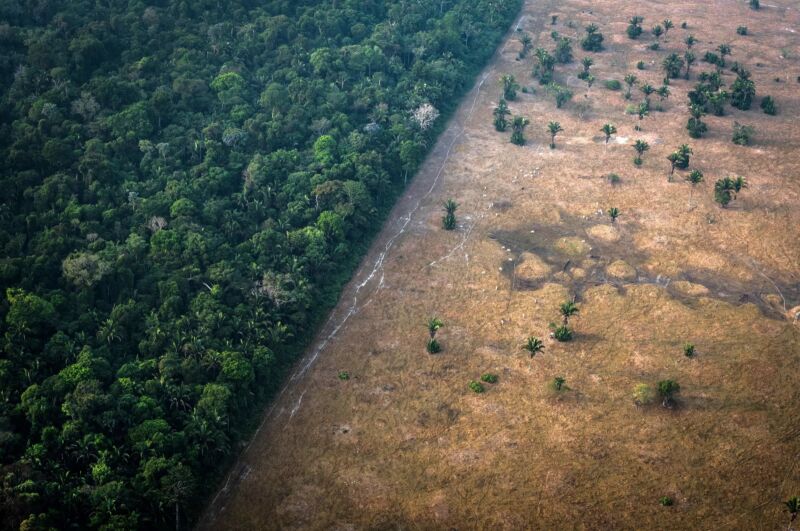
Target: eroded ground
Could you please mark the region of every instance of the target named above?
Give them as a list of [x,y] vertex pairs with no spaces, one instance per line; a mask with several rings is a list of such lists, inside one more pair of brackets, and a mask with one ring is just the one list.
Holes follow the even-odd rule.
[[[576,46],[576,63],[556,68],[556,79],[574,89],[575,98],[561,110],[530,75],[534,58],[515,61],[520,45],[514,32],[470,94],[397,208],[314,346],[300,365],[200,526],[217,529],[505,528],[630,528],[777,529],[789,522],[781,501],[800,492],[800,388],[800,333],[791,309],[800,303],[800,83],[800,10],[795,2],[775,0],[752,12],[743,1],[567,1],[528,1],[518,26],[538,44],[552,50],[551,30],[573,37],[592,21],[605,36],[606,51],[592,55],[597,83],[590,89],[576,77],[584,53]],[[687,92],[711,65],[698,61],[691,81],[674,80],[663,110],[642,120],[625,114],[624,91],[608,91],[601,82],[633,73],[659,87],[661,60],[673,50],[683,54],[686,34],[698,37],[697,56],[725,41],[752,73],[760,96],[771,94],[780,106],[778,116],[729,108],[726,117],[704,117],[711,131],[697,141],[685,134]],[[492,110],[499,99],[498,76],[510,72],[537,94],[520,94],[511,109],[531,119],[526,147],[516,147],[492,127]],[[674,378],[682,387],[676,410],[632,405],[633,385]],[[669,183],[667,155],[683,142],[693,146],[692,167],[703,170],[707,180],[692,193],[681,172]],[[650,35],[631,42],[624,34],[629,16],[643,15],[645,29],[668,17],[676,23],[659,51],[646,50]],[[574,341],[560,344],[549,338],[548,323],[559,320],[558,305],[575,295],[580,307]],[[713,181],[728,174],[746,176],[751,186],[725,211],[713,202]],[[434,314],[444,319],[440,355],[425,353],[426,319]],[[442,231],[440,204],[447,197],[460,202],[458,230]],[[736,146],[729,141],[734,120],[756,127],[753,146]],[[519,347],[530,334],[546,338],[545,352],[532,360]],[[471,392],[466,384],[488,371],[500,376],[482,395]],[[651,143],[641,168],[634,168],[632,142],[639,137]],[[551,151],[545,126],[554,119],[565,128]],[[546,386],[554,376],[564,376],[571,391],[557,395]],[[606,146],[599,128],[608,121],[617,125],[618,134]],[[685,341],[696,343],[698,356],[686,359],[681,348]],[[614,205],[623,213],[614,225],[603,212]],[[672,508],[658,505],[661,495],[675,499]],[[622,182],[611,186],[605,176],[618,173]],[[747,25],[749,36],[736,35],[738,25]],[[352,377],[345,382],[336,376],[344,369]],[[559,14],[558,26],[550,26],[550,14]]]

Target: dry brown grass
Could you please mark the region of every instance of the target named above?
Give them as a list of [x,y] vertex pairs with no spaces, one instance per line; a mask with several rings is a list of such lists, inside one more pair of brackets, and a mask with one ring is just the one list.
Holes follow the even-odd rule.
[[[573,37],[589,21],[599,25],[606,38],[606,51],[594,55],[597,83],[589,92],[575,77],[579,64],[557,67],[557,78],[575,89],[575,100],[559,111],[530,76],[533,59],[515,62],[518,43],[513,35],[489,69],[486,83],[469,95],[343,297],[320,341],[356,309],[315,359],[313,349],[301,365],[201,526],[214,529],[521,528],[656,529],[778,529],[789,521],[780,502],[800,492],[800,390],[800,330],[780,314],[799,303],[800,249],[800,90],[800,12],[794,1],[774,0],[755,13],[742,1],[528,1],[521,26],[538,44],[552,49],[551,29]],[[684,52],[683,37],[694,33],[698,56],[722,42],[732,43],[734,59],[751,69],[760,95],[771,94],[779,102],[779,116],[732,110],[724,117],[707,117],[710,133],[700,141],[686,135],[686,93],[696,81],[674,80],[666,107],[641,122],[624,114],[623,92],[606,91],[601,82],[632,72],[658,86],[663,76],[656,66],[635,70],[637,60],[657,63],[672,50]],[[520,96],[511,109],[530,118],[527,147],[517,148],[491,126],[491,113],[498,97],[495,79],[508,71],[538,92]],[[548,323],[559,320],[558,304],[576,294],[582,311],[573,321],[577,336],[570,344],[547,339],[546,351],[532,360],[520,348],[527,335],[548,336]],[[683,388],[677,409],[635,408],[630,397],[635,383],[675,378]],[[689,184],[667,181],[667,154],[686,141],[695,149],[692,165],[707,175],[688,208]],[[646,29],[667,17],[676,22],[660,52],[644,50],[651,37],[631,41],[623,34],[629,15],[644,15]],[[745,175],[751,184],[730,209],[722,210],[712,202],[713,181],[726,175]],[[425,353],[425,320],[436,313],[447,323],[439,335],[444,351],[435,357]],[[450,196],[460,203],[458,231],[440,230],[440,203]],[[729,142],[733,120],[756,126],[755,145],[741,148]],[[633,167],[631,142],[640,137],[652,144],[641,169]],[[473,394],[466,385],[486,371],[501,377],[482,394]],[[550,151],[545,124],[557,119],[565,129]],[[545,385],[556,375],[564,376],[571,391],[557,395]],[[617,124],[617,139],[604,146],[600,128],[605,121]],[[524,279],[517,279],[514,269],[522,254],[531,264]],[[605,211],[613,205],[623,212],[612,231]],[[696,343],[698,355],[690,360],[681,353],[684,341]],[[626,266],[635,267],[637,281],[611,275]],[[612,171],[623,177],[615,187],[603,178]],[[674,507],[660,507],[658,498],[667,495],[675,500]],[[736,26],[748,25],[749,36],[737,36]],[[579,118],[578,105],[585,101],[591,110]],[[337,380],[338,370],[350,371],[350,381]],[[559,13],[558,27],[549,26],[549,14]],[[395,240],[407,212],[414,214]],[[710,66],[700,62],[693,67],[695,75]]]

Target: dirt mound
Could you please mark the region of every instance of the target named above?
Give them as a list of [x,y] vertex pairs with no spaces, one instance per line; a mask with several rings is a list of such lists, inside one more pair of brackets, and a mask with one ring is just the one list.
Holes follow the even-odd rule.
[[595,225],[586,230],[587,234],[591,237],[606,242],[615,242],[619,241],[620,237],[619,231],[614,227],[610,225]]
[[516,277],[525,281],[538,281],[546,278],[552,273],[552,267],[535,254],[529,252],[525,252],[520,255],[520,261],[516,268]]
[[609,277],[620,280],[631,281],[637,277],[636,269],[623,260],[617,260],[606,267],[606,272]]

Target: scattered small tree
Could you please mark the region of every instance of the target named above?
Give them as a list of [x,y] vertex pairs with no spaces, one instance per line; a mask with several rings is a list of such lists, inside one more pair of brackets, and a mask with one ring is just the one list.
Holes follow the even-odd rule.
[[658,381],[657,387],[659,395],[662,397],[662,406],[665,408],[672,408],[675,404],[674,395],[680,391],[680,387],[678,383],[673,380],[670,379],[666,380]]
[[732,140],[734,144],[741,145],[749,145],[753,135],[754,135],[755,131],[754,127],[747,125],[743,125],[735,121],[733,128]]
[[524,59],[527,55],[532,47],[532,40],[529,34],[525,33],[520,36],[519,40],[522,45],[522,48],[519,53],[519,58]]
[[637,81],[637,76],[629,73],[625,76],[624,80],[627,86],[627,91],[625,95],[625,99],[631,99],[631,93],[632,87]]
[[550,386],[554,391],[558,392],[565,391],[569,389],[565,384],[566,382],[565,378],[561,376],[556,376],[558,377],[554,377],[550,384]]
[[567,64],[573,62],[573,53],[571,40],[565,37],[559,37],[556,42],[556,46],[553,54],[557,62],[563,64]]
[[567,102],[572,98],[573,94],[569,89],[565,87],[555,83],[551,83],[548,87],[549,92],[550,92],[554,95],[557,108],[560,108]]
[[434,316],[428,320],[427,325],[429,333],[431,339],[435,338],[438,331],[440,329],[445,325],[439,318]]
[[770,96],[766,96],[761,99],[760,107],[763,111],[765,113],[769,115],[775,115],[777,111],[774,99]]
[[607,144],[609,141],[611,136],[617,133],[617,127],[613,124],[607,123],[602,126],[601,130],[605,136],[605,143]]
[[688,35],[684,40],[684,41],[687,46],[687,48],[691,49],[692,48],[695,43],[696,45],[697,39],[692,35]]
[[648,83],[643,83],[645,84],[640,85],[640,91],[644,94],[645,98],[645,102],[647,105],[649,111],[650,103],[650,96],[657,90],[653,86]]
[[662,65],[666,75],[669,79],[674,79],[679,77],[685,63],[683,58],[676,53],[671,53],[663,60]]
[[635,108],[637,116],[638,114],[639,120],[642,120],[644,117],[649,115],[649,109],[650,107],[648,102],[642,102]]
[[715,199],[724,209],[733,199],[734,201],[740,191],[748,187],[748,183],[744,177],[738,176],[734,178],[728,177],[718,180],[715,184]]
[[664,29],[664,35],[665,41],[667,40],[667,36],[670,29],[674,28],[674,23],[670,20],[672,19],[666,19],[662,22]]
[[691,185],[690,192],[690,205],[693,196],[693,192],[696,186],[704,181],[704,176],[702,171],[695,169],[689,173],[686,179]]
[[677,167],[678,163],[681,159],[681,154],[676,151],[667,156],[667,160],[671,163],[671,168],[669,176],[668,181],[671,181],[676,167]]
[[493,110],[494,118],[494,125],[496,130],[502,132],[506,130],[508,125],[507,116],[511,114],[505,99],[501,99],[497,107]]
[[691,65],[696,62],[696,57],[694,53],[690,51],[686,51],[684,54],[685,70],[685,74],[684,76],[687,81],[690,77],[690,71]]
[[443,203],[443,207],[445,211],[445,214],[443,218],[443,228],[446,230],[455,230],[457,222],[456,218],[455,213],[459,205],[451,199],[449,199]]
[[559,122],[550,121],[547,126],[548,131],[551,137],[550,148],[554,150],[556,146],[555,143],[555,138],[558,133],[564,131]]
[[639,407],[649,405],[655,399],[655,393],[651,386],[645,383],[639,383],[634,386],[633,395],[634,404]]
[[589,72],[590,67],[595,63],[590,57],[584,57],[581,62],[583,69],[578,75],[578,78],[583,80],[587,79],[590,75],[590,70]]
[[643,23],[644,18],[640,16],[634,16],[629,20],[629,24],[626,30],[627,35],[631,39],[636,39],[640,36],[643,31],[641,24]]
[[616,220],[619,216],[621,212],[620,211],[617,207],[610,207],[607,212],[611,220],[612,224],[615,223]]
[[560,305],[559,309],[562,316],[563,323],[565,326],[569,324],[569,318],[579,313],[579,308],[574,301],[566,301]]
[[521,146],[525,144],[524,131],[525,127],[529,124],[529,120],[521,116],[515,116],[512,120],[511,124],[512,128],[511,143]]
[[527,351],[532,359],[536,354],[537,354],[543,351],[545,347],[543,341],[536,337],[532,336],[527,339],[525,344],[523,345],[522,349]]
[[784,503],[790,516],[790,523],[794,522],[800,512],[800,497],[794,496],[788,500]]
[[756,93],[755,84],[750,78],[750,73],[743,69],[739,69],[737,73],[737,78],[731,86],[731,92],[730,99],[733,106],[741,110],[749,110]]
[[695,138],[701,138],[703,134],[707,131],[707,125],[701,121],[701,118],[705,113],[701,106],[691,104],[689,108],[691,116],[688,121],[687,127],[690,137]]
[[537,59],[537,63],[534,68],[533,73],[533,77],[538,78],[541,85],[546,85],[552,82],[556,60],[547,50],[541,47],[537,47],[534,53]]
[[689,167],[690,157],[693,153],[693,151],[688,144],[683,144],[676,150],[680,155],[680,159],[676,165],[678,169],[685,169]]
[[593,23],[585,27],[586,35],[581,41],[581,46],[583,50],[593,52],[599,52],[603,50],[602,43],[604,39],[603,35],[599,31],[599,27]]
[[500,84],[502,88],[503,92],[503,97],[505,100],[512,101],[516,99],[517,91],[519,89],[519,85],[516,81],[514,76],[509,74],[503,74],[500,79]]
[[660,38],[664,33],[664,29],[660,24],[656,24],[651,30],[651,32],[658,42]]
[[637,155],[634,159],[634,164],[638,166],[642,165],[642,157],[645,152],[649,149],[649,145],[645,140],[637,139],[633,145]]
[[717,49],[720,54],[721,58],[721,63],[723,63],[718,66],[725,67],[725,57],[731,54],[732,50],[731,45],[723,43],[718,46]]

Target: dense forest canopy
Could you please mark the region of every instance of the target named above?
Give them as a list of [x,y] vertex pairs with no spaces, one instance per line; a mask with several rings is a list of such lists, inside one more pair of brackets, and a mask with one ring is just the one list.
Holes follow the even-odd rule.
[[145,0],[0,0],[0,345],[0,451],[2,528],[168,528],[191,524],[254,417],[330,305],[406,179],[415,171],[444,121],[435,117],[452,109],[521,6],[521,0]]

